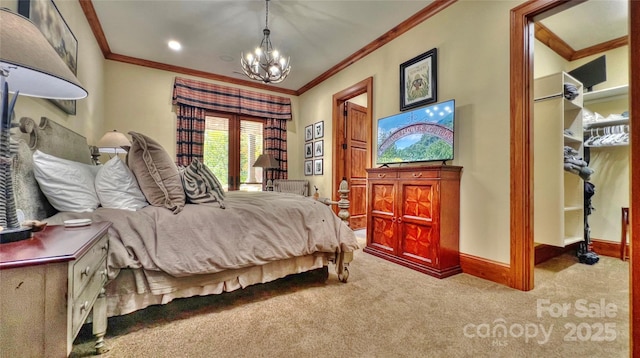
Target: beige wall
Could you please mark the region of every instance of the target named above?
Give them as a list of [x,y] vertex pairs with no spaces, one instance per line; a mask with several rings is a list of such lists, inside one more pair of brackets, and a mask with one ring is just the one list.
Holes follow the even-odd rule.
[[[462,166],[460,243],[461,252],[507,263],[510,257],[509,206],[509,12],[518,2],[508,1],[474,2],[460,1],[314,88],[300,96],[300,109],[301,127],[319,120],[325,120],[325,133],[332,133],[331,106],[332,95],[372,75],[374,92],[372,108],[375,128],[375,120],[399,112],[399,64],[433,48],[438,48],[438,101],[456,99],[455,158],[451,164]],[[319,187],[322,195],[331,189],[331,166],[326,163],[324,175],[309,177],[313,184]],[[325,162],[333,145],[330,136],[325,138]],[[302,159],[296,164],[302,167]],[[297,144],[304,142],[301,137]]]
[[[95,143],[102,135],[104,131],[103,125],[104,101],[104,72],[103,68],[104,62],[102,54],[78,1],[56,1],[55,3],[63,17],[78,40],[78,61],[77,78],[90,95],[86,98],[77,101],[77,110],[76,115],[68,115],[48,100],[20,96],[16,102],[15,113],[16,122],[20,117],[29,117],[39,122],[40,117],[47,117],[87,137],[88,143]],[[0,7],[5,7],[17,13],[17,0],[0,0]],[[10,77],[8,81],[11,87]]]

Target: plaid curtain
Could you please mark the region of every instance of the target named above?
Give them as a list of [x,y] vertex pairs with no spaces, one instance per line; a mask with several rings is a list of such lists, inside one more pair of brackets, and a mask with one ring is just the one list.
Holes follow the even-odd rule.
[[265,120],[264,131],[264,139],[265,143],[264,148],[264,153],[273,155],[279,164],[279,168],[265,170],[266,174],[264,182],[270,179],[287,179],[287,171],[288,167],[287,162],[287,145],[286,120],[269,118]]
[[191,163],[193,159],[203,160],[203,155],[204,133],[206,122],[206,110],[202,108],[194,107],[187,105],[179,104],[177,107],[177,149],[176,147],[177,163],[180,166],[187,166]]
[[264,136],[265,146],[263,151],[267,154],[272,154],[280,164],[279,168],[266,170],[266,179],[287,179],[287,148],[286,121],[292,119],[291,110],[291,102],[289,98],[218,85],[185,78],[176,77],[174,82],[173,103],[177,105],[177,165],[188,166],[194,158],[203,159],[204,130],[206,125],[206,114],[207,110],[227,112],[265,118]]
[[273,118],[287,120],[292,120],[291,109],[291,100],[288,98],[236,88],[228,87],[190,79],[176,77],[174,83],[173,100],[173,104],[181,104],[216,111],[220,111],[240,114],[263,118]]

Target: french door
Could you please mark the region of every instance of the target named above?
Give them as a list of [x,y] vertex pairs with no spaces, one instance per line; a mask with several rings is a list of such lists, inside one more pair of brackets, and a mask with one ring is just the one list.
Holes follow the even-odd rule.
[[215,112],[209,112],[206,117],[204,144],[204,162],[212,171],[226,190],[238,190],[257,191],[262,190],[263,174],[263,168],[252,167],[259,155],[263,153],[263,134],[264,120],[260,118]]

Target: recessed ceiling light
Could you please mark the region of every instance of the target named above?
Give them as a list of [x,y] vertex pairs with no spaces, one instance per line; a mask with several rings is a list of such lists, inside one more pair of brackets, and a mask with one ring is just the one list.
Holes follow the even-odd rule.
[[178,41],[172,40],[168,42],[168,44],[169,48],[175,51],[179,51],[181,49],[181,45]]

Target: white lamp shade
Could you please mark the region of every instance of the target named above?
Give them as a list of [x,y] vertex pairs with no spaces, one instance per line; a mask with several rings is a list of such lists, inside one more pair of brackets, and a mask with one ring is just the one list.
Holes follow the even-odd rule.
[[7,81],[11,92],[19,91],[20,95],[56,99],[78,99],[85,98],[88,94],[68,67],[49,43],[37,27],[29,19],[3,8],[0,11],[0,70],[8,72]]
[[106,153],[124,153],[128,152],[123,148],[129,148],[131,145],[131,143],[127,137],[122,133],[115,130],[106,133],[98,142],[96,146],[99,148],[99,152]]

